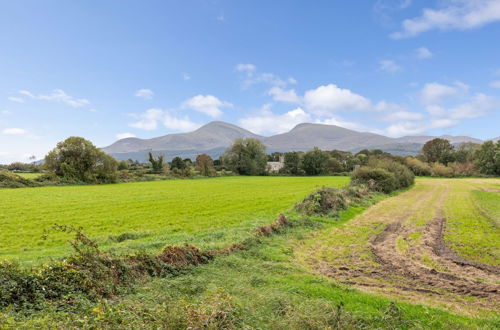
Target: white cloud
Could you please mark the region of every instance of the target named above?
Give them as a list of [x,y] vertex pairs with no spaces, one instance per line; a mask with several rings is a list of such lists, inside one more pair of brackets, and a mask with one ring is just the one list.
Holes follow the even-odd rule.
[[421,134],[429,130],[434,129],[446,128],[457,125],[459,122],[458,120],[446,118],[436,118],[438,119],[433,119],[429,122],[402,121],[394,124],[387,127],[384,132],[386,136],[394,137],[398,137],[410,135],[414,135]]
[[422,113],[406,111],[397,111],[388,114],[382,118],[382,120],[387,121],[407,121],[420,120],[424,118],[424,116]]
[[369,128],[365,126],[358,123],[347,121],[342,119],[338,117],[331,117],[326,119],[320,120],[322,119],[318,119],[314,122],[329,125],[333,125],[357,131],[363,132],[370,131],[374,131]]
[[193,122],[186,116],[179,118],[175,117],[167,112],[167,113],[164,114],[162,121],[163,125],[167,128],[183,132],[190,131],[194,130],[200,127],[201,125]]
[[182,79],[186,81],[191,79],[191,76],[190,75],[186,73],[182,73]]
[[193,130],[201,126],[200,125],[191,121],[189,117],[185,116],[180,118],[173,116],[169,110],[165,110],[154,108],[152,108],[141,114],[135,117],[141,120],[130,124],[129,126],[145,130],[153,130],[157,129],[159,124],[163,124],[167,128],[177,131],[188,131]]
[[117,140],[118,139],[122,139],[136,137],[133,133],[120,133],[116,135]]
[[249,130],[258,134],[263,134],[268,133],[273,134],[287,132],[300,123],[311,121],[311,116],[302,109],[298,108],[287,112],[283,114],[276,114],[270,111],[270,104],[265,104],[258,114],[254,116],[250,116],[240,119],[239,122],[241,126]]
[[406,111],[408,107],[405,105],[399,104],[383,101],[379,101],[378,103],[372,106],[372,109],[376,111],[383,112],[402,112]]
[[439,9],[432,9],[426,8],[422,11],[422,15],[411,19],[407,19],[402,22],[401,31],[390,34],[392,38],[397,39],[413,37],[425,32],[436,29],[444,31],[451,30],[465,30],[477,28],[490,23],[495,22],[500,20],[500,1],[496,0],[449,0],[442,2],[446,5]]
[[162,119],[163,114],[163,110],[153,108],[151,109],[146,110],[146,112],[140,115],[141,120],[138,121],[130,124],[131,127],[133,127],[145,130],[153,130],[157,129],[158,125],[158,121]]
[[222,101],[216,97],[211,95],[197,95],[183,102],[182,106],[183,108],[192,109],[199,112],[207,115],[214,118],[218,117],[223,114],[222,110],[219,108],[226,107],[230,107],[234,106],[231,103]]
[[272,86],[285,87],[290,84],[296,84],[297,82],[294,78],[290,77],[288,79],[284,79],[275,74],[272,73],[258,72],[256,66],[252,64],[237,64],[234,70],[243,74],[243,88],[245,89],[257,84],[267,84]]
[[8,135],[23,135],[27,134],[27,131],[25,129],[19,128],[7,128],[3,130],[2,129],[2,133]]
[[279,87],[273,87],[269,90],[268,94],[272,96],[273,100],[281,102],[296,104],[299,104],[301,101],[300,97],[297,95],[294,89],[286,90],[283,89]]
[[85,106],[90,104],[89,100],[82,98],[75,98],[67,94],[61,89],[55,89],[49,94],[40,94],[36,95],[26,90],[20,90],[19,93],[32,99],[43,100],[48,101],[52,101],[65,104],[76,108]]
[[491,82],[489,86],[493,88],[500,88],[500,80],[496,81]]
[[452,119],[467,119],[481,117],[487,114],[490,110],[500,109],[500,102],[496,98],[480,93],[476,93],[469,102],[464,103],[450,109],[446,113],[447,116]]
[[379,69],[386,72],[393,73],[397,72],[401,70],[401,67],[392,60],[381,60],[379,63]]
[[419,47],[421,48],[416,49],[416,57],[420,59],[427,59],[432,57],[433,55],[433,54],[428,48],[424,47]]
[[19,97],[8,97],[8,100],[14,102],[20,103],[24,103],[25,102],[24,99],[23,99]]
[[304,95],[304,104],[307,110],[319,115],[331,115],[332,112],[340,110],[348,111],[349,110],[368,110],[371,106],[370,100],[347,89],[343,89],[338,87],[334,84],[320,86],[315,89],[306,91]]
[[256,71],[256,66],[252,64],[238,64],[237,66],[236,64],[235,70],[239,72],[252,72]]
[[154,94],[154,93],[152,90],[148,89],[138,89],[134,94],[134,96],[144,99],[148,100],[153,98]]
[[427,83],[423,88],[420,93],[420,98],[423,103],[428,105],[439,104],[451,98],[462,96],[466,95],[468,91],[469,86],[459,82],[455,82],[455,86],[451,86],[438,83],[435,82],[431,83]]

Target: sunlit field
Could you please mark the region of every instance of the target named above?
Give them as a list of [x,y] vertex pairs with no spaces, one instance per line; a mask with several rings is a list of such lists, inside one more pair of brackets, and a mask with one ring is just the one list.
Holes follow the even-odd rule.
[[72,186],[14,189],[0,189],[0,259],[18,259],[24,262],[40,262],[52,257],[64,256],[69,252],[68,235],[52,231],[46,240],[41,239],[45,231],[55,224],[81,226],[86,234],[94,238],[106,249],[116,249],[130,252],[139,249],[159,249],[167,243],[190,243],[202,247],[213,248],[234,242],[243,233],[252,231],[257,225],[270,222],[278,213],[286,210],[316,188],[324,185],[336,187],[342,186],[350,182],[348,177],[225,177],[208,179],[162,181],[90,186]]

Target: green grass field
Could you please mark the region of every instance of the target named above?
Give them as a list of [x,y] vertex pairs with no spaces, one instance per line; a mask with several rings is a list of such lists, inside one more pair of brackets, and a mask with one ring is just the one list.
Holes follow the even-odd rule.
[[29,173],[19,172],[14,173],[24,178],[29,179],[34,179],[42,175],[42,173]]
[[[415,187],[389,195],[378,194],[370,200],[340,212],[339,217],[305,217],[292,209],[293,205],[315,189],[323,185],[337,187],[347,184],[350,179],[343,177],[226,177],[213,179],[161,181],[97,186],[73,186],[0,190],[0,197],[5,203],[0,204],[0,257],[36,263],[69,253],[67,235],[55,234],[47,241],[40,241],[43,230],[53,223],[80,225],[106,249],[121,253],[144,249],[155,252],[168,243],[188,243],[204,249],[224,247],[254,237],[253,243],[246,249],[215,258],[212,262],[190,268],[181,273],[160,278],[142,278],[129,290],[111,298],[91,301],[69,296],[69,303],[48,302],[40,309],[0,309],[0,329],[37,328],[101,328],[118,329],[141,328],[192,329],[374,329],[494,329],[500,326],[500,314],[487,309],[496,302],[475,297],[450,294],[444,286],[436,296],[430,290],[413,292],[408,288],[426,289],[430,278],[422,282],[407,282],[402,276],[386,271],[374,258],[369,239],[383,232],[386,225],[395,221],[401,222],[385,249],[388,256],[408,267],[422,266],[436,268],[436,262],[443,261],[429,254],[422,243],[428,239],[430,224],[446,210],[449,201],[466,191],[471,203],[483,212],[485,219],[498,219],[497,192],[481,191],[480,187],[493,187],[499,180],[418,179]],[[255,227],[271,223],[279,212],[284,212],[293,225],[270,237],[255,239]],[[343,281],[342,274],[328,273],[329,266],[337,263],[354,271],[355,276]],[[456,232],[445,232],[448,237],[460,237],[465,226]],[[460,217],[449,216],[447,223],[461,222]],[[366,279],[371,286],[357,286]]]
[[[245,232],[250,232],[258,225],[270,222],[279,212],[283,212],[316,188],[324,185],[338,187],[348,183],[348,177],[225,177],[208,179],[162,181],[90,186],[75,186],[11,189],[0,189],[0,259],[18,259],[24,262],[36,262],[45,261],[50,257],[59,257],[71,252],[67,243],[68,235],[53,232],[48,240],[41,240],[44,231],[56,223],[83,227],[86,234],[97,239],[104,248],[130,252],[139,249],[159,249],[167,243],[190,243],[205,248],[214,248],[233,243]],[[122,234],[122,238],[131,238],[118,243],[112,238]]]

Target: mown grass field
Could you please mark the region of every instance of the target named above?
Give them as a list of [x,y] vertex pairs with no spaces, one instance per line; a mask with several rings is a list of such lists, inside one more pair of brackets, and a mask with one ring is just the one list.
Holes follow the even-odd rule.
[[277,213],[284,211],[316,188],[324,185],[336,187],[342,186],[350,182],[348,177],[224,177],[208,179],[160,181],[107,185],[50,187],[15,189],[0,189],[0,259],[17,259],[24,262],[40,262],[52,257],[59,257],[71,252],[67,243],[68,235],[52,232],[47,240],[40,239],[53,224],[81,226],[88,235],[97,239],[104,248],[128,252],[140,249],[159,249],[168,243],[191,243],[203,248],[215,248],[234,242],[245,232],[249,232],[258,225],[270,222]]
[[500,275],[497,267],[500,263],[500,228],[498,224],[498,206],[500,202],[500,192],[490,189],[500,182],[496,179],[439,179],[419,178],[413,188],[395,197],[384,200],[349,222],[320,231],[309,239],[300,243],[296,249],[297,261],[309,267],[318,273],[331,277],[341,283],[347,283],[363,291],[391,298],[433,306],[464,314],[498,316]]

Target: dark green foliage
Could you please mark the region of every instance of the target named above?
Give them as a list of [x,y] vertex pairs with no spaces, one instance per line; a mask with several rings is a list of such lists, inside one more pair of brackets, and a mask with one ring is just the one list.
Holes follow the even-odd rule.
[[149,161],[151,164],[153,172],[158,174],[163,172],[164,168],[164,155],[158,155],[155,160],[155,158],[151,152],[149,152],[148,157]]
[[171,169],[174,170],[174,169],[183,170],[187,168],[187,167],[186,163],[182,160],[182,158],[177,156],[172,159],[171,165]]
[[389,193],[395,190],[408,187],[414,183],[414,173],[406,166],[397,161],[385,158],[383,159],[372,159],[367,165],[360,168],[352,174],[351,179],[353,184],[362,184],[366,185],[371,189],[385,193]]
[[259,140],[251,138],[245,139],[236,139],[231,147],[226,150],[222,158],[225,165],[232,171],[241,175],[261,175],[265,174],[267,162],[266,147]]
[[299,152],[289,152],[284,155],[284,167],[282,170],[283,173],[294,175],[300,175],[304,172],[301,168],[301,162],[302,154]]
[[328,164],[329,156],[326,152],[323,151],[318,148],[315,148],[305,153],[302,159],[302,168],[307,175],[317,175],[326,173]]
[[351,179],[354,184],[363,184],[368,186],[371,190],[387,193],[391,192],[397,189],[397,180],[394,174],[386,170],[381,168],[361,167],[352,174]]
[[106,154],[93,145],[91,142],[80,137],[71,137],[57,144],[56,148],[49,152],[45,158],[45,167],[51,172],[66,181],[92,183],[111,183],[116,181],[117,177],[117,161],[112,157]]
[[500,175],[500,139],[496,144],[491,141],[488,141],[482,144],[480,148],[475,152],[475,163],[480,169],[481,173],[491,175]]
[[454,160],[453,155],[454,148],[448,140],[439,138],[436,138],[427,142],[426,142],[422,148],[421,152],[425,157],[427,161],[431,163],[434,162],[439,162],[445,164]]
[[391,173],[393,173],[396,179],[396,189],[399,189],[411,186],[414,182],[414,175],[408,167],[396,161],[391,160],[387,159],[375,159],[370,161],[368,166],[372,168],[381,168],[386,170]]

